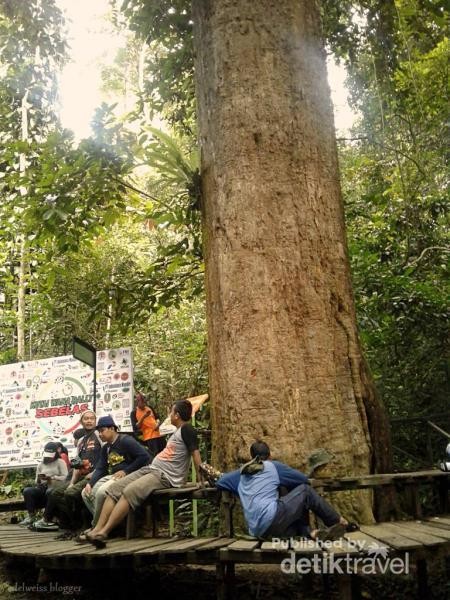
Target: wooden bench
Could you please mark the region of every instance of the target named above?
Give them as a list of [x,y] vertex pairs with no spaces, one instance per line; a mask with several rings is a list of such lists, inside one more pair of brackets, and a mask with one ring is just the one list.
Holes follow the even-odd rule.
[[7,500],[0,501],[0,513],[7,512],[12,512],[16,511],[25,510],[25,503],[23,499],[13,499]]
[[[448,494],[450,475],[437,469],[417,472],[384,474],[375,474],[360,476],[350,476],[339,478],[321,478],[311,479],[310,483],[319,493],[348,491],[360,489],[374,489],[386,486],[392,486],[398,495],[407,491],[409,497],[410,515],[418,519],[422,517],[422,509],[419,498],[418,488],[423,485],[430,485],[434,487],[439,500],[439,511],[441,515],[450,511]],[[215,488],[200,488],[195,484],[190,484],[184,487],[164,489],[155,491],[139,509],[146,511],[146,522],[151,528],[153,538],[158,536],[159,525],[160,505],[165,505],[174,500],[194,501],[199,500],[207,500],[217,505],[221,504],[225,521],[224,526],[224,534],[232,538],[234,534],[233,519],[233,511],[235,504],[235,497],[227,492],[221,492]],[[127,520],[126,537],[129,539],[136,536],[136,515],[134,511],[130,511]],[[170,510],[169,535],[173,535],[173,510]],[[399,514],[393,514],[394,518],[400,518]]]

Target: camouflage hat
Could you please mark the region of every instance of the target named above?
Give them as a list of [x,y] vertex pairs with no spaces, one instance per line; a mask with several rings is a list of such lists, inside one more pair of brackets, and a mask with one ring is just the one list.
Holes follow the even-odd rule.
[[308,456],[307,463],[308,470],[310,475],[319,467],[324,465],[330,462],[334,457],[334,455],[330,454],[326,449],[322,448],[318,448],[313,450],[311,454]]

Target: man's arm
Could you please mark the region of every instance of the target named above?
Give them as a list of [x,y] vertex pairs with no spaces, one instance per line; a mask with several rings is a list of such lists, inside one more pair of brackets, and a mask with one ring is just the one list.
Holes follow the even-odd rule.
[[[89,479],[91,487],[93,487],[97,481],[108,473],[107,456],[107,447],[106,445],[101,448],[100,455],[96,463],[94,471],[90,475]],[[72,485],[76,480],[71,482]],[[74,475],[76,471],[74,468]],[[79,476],[76,478],[79,479]]]
[[216,487],[219,489],[232,492],[233,494],[238,495],[238,487],[240,479],[240,470],[237,470],[227,473],[221,476],[216,483]]
[[280,485],[290,490],[298,486],[298,485],[305,484],[309,482],[308,477],[299,471],[288,466],[283,463],[276,461],[272,461],[278,473],[280,481]]
[[200,470],[199,471],[199,467],[201,463],[202,462],[200,453],[198,449],[196,449],[191,452],[191,456],[193,461],[196,473],[196,480],[197,482],[202,484],[203,482],[203,477]]
[[122,439],[122,450],[128,455],[134,459],[132,462],[123,467],[124,474],[129,474],[137,470],[148,463],[150,458],[148,453],[146,449],[138,442],[131,436],[127,436]]

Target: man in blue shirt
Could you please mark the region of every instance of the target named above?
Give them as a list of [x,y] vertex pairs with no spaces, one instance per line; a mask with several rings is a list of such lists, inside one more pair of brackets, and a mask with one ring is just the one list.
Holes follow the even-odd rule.
[[[250,449],[252,461],[240,469],[221,476],[216,483],[217,488],[239,495],[250,535],[258,537],[287,537],[299,535],[322,541],[336,539],[345,533],[348,523],[344,518],[339,516],[335,510],[308,485],[308,478],[303,474],[280,462],[270,460],[270,448],[263,442],[254,442]],[[309,514],[310,510],[323,521],[327,529],[311,530],[309,524]],[[279,487],[287,488],[288,494],[279,497]]]

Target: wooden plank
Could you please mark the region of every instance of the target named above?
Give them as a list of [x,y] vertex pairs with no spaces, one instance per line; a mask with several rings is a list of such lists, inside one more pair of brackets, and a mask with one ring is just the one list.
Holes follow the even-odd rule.
[[429,517],[421,520],[425,523],[425,522],[430,526],[437,527],[442,529],[446,529],[450,530],[450,519],[446,519],[439,517]]
[[213,551],[221,548],[226,547],[233,543],[235,540],[234,538],[222,537],[203,545],[196,549],[196,552],[199,553]]
[[165,549],[163,553],[166,554],[175,554],[189,550],[195,550],[205,544],[207,544],[219,538],[196,538],[189,540],[183,541],[179,541],[175,544]]
[[333,542],[331,544],[324,547],[325,554],[330,554],[338,556],[343,555],[351,555],[353,556],[361,554],[360,550],[356,546],[356,545],[344,539],[340,539]]
[[397,550],[401,550],[416,549],[421,547],[420,543],[416,541],[399,534],[394,533],[389,529],[384,527],[384,523],[380,524],[367,526],[361,526],[361,531],[392,547]]
[[247,540],[238,540],[233,543],[227,547],[227,550],[232,551],[241,552],[248,551],[252,551],[260,546],[260,540],[249,541]]
[[168,540],[157,539],[141,539],[132,540],[116,539],[108,540],[105,548],[101,549],[96,549],[92,544],[87,544],[79,545],[80,551],[71,551],[69,555],[83,554],[83,548],[89,555],[93,555],[97,557],[104,556],[112,556],[129,555],[137,553],[142,550],[153,548],[157,548],[166,544]]
[[433,517],[429,517],[423,520],[435,523],[437,523],[444,524],[448,526],[450,526],[450,516],[444,515],[441,515]]
[[[308,540],[294,540],[293,544],[289,544],[288,547],[282,543],[278,544],[271,541],[263,542],[261,545],[261,551],[264,553],[272,552],[273,553],[287,553],[293,551],[297,554],[322,554],[322,548],[317,543],[312,540]],[[290,540],[286,540],[287,543]]]
[[444,528],[432,527],[427,524],[420,521],[410,521],[412,522],[399,523],[401,522],[396,522],[397,525],[404,526],[408,523],[408,528],[427,535],[440,538],[442,544],[442,540],[450,541],[450,530]]
[[435,546],[446,542],[441,538],[440,538],[435,535],[431,535],[425,531],[416,528],[412,525],[405,523],[398,523],[394,522],[389,524],[389,526],[384,525],[389,528],[395,533],[399,533],[402,535],[406,536],[419,542],[424,546],[428,547],[431,546]]
[[318,478],[310,480],[312,487],[317,488],[321,488],[328,491],[334,491],[365,488],[372,488],[385,485],[389,485],[397,483],[430,482],[448,477],[448,473],[435,469],[429,470],[403,473],[371,474],[337,478]]
[[23,539],[19,541],[15,540],[8,541],[7,543],[2,544],[1,551],[10,551],[11,549],[24,547],[29,546],[35,546],[42,549],[45,545],[52,542],[53,540],[52,538],[48,538],[45,542],[42,540],[36,541],[34,537],[29,539]]
[[0,504],[0,512],[16,512],[25,510],[25,503],[23,499],[21,500],[13,500],[1,501]]
[[386,544],[381,542],[375,538],[366,534],[361,531],[354,531],[356,532],[346,533],[344,538],[348,540],[353,544],[362,552],[366,553],[368,549],[372,550],[385,549],[389,550],[389,546]]
[[154,555],[159,553],[166,554],[172,554],[187,551],[210,541],[216,538],[199,538],[179,539],[168,541],[166,539],[165,543],[157,546],[153,546],[136,552],[135,555]]

